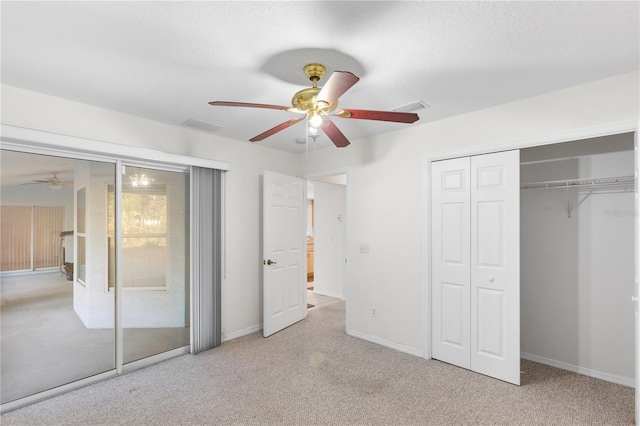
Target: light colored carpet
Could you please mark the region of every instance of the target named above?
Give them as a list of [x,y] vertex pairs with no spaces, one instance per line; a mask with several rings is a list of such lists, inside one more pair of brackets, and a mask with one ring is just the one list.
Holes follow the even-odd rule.
[[[73,309],[73,284],[58,272],[0,278],[0,400],[4,402],[13,400],[110,370],[115,369],[115,331],[111,329],[87,329]],[[130,362],[189,344],[189,328],[162,328],[124,329],[124,361]]]
[[434,360],[429,361],[348,336],[344,332],[344,302],[337,301],[310,310],[308,319],[265,339],[258,333],[225,343],[221,347],[196,355],[186,355],[5,414],[0,419],[2,425],[151,425],[296,424],[371,425],[552,424],[596,425],[633,424],[635,390],[523,360],[523,385],[518,387]]

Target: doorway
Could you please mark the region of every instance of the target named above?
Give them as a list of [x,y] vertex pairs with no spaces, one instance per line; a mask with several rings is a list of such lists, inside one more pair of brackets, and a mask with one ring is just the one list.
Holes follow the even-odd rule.
[[345,299],[345,276],[347,237],[346,231],[347,217],[347,176],[346,172],[315,176],[307,180],[307,206],[308,210],[307,219],[307,302],[310,309],[340,299]]

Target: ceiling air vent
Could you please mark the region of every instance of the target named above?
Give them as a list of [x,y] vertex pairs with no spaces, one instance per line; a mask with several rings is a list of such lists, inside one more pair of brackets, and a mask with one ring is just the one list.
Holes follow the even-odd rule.
[[426,108],[430,108],[429,107],[425,102],[421,100],[417,100],[408,104],[397,107],[392,109],[393,111],[398,112],[411,112]]
[[182,123],[182,125],[194,128],[200,130],[213,133],[223,128],[223,126],[218,125],[191,118]]

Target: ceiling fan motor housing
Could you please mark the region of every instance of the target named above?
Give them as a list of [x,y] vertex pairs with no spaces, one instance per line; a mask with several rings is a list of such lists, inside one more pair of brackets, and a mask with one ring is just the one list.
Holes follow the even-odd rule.
[[317,96],[322,89],[317,87],[317,82],[324,76],[326,69],[322,64],[312,63],[306,65],[303,69],[305,74],[313,84],[313,87],[300,90],[292,97],[292,104],[294,108],[301,112],[309,113],[314,111],[320,114],[324,115],[329,113],[336,109],[337,105],[337,101],[330,105],[328,103],[321,101],[317,101]]
[[294,108],[301,112],[311,112],[316,111],[321,114],[328,114],[337,108],[337,101],[330,105],[325,102],[317,101],[317,96],[321,89],[316,87],[306,88],[299,91],[292,97],[292,104]]

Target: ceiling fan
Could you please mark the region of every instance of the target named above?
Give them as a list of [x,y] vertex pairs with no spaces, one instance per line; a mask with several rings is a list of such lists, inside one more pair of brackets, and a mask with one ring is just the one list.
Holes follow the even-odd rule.
[[25,183],[22,185],[39,184],[48,184],[49,189],[57,190],[62,189],[63,186],[73,186],[73,183],[66,182],[61,179],[57,176],[58,173],[51,172],[52,177],[45,180],[34,180],[30,183]]
[[402,123],[412,123],[420,119],[416,113],[351,109],[337,109],[338,98],[359,81],[358,77],[347,71],[334,71],[323,87],[318,87],[318,81],[324,76],[326,69],[323,65],[316,63],[306,64],[303,69],[305,74],[312,83],[312,87],[306,88],[299,91],[292,97],[292,106],[224,101],[213,101],[208,103],[213,106],[223,106],[246,107],[282,110],[305,115],[284,122],[250,139],[251,142],[261,141],[307,118],[310,132],[317,134],[318,129],[322,130],[337,147],[345,147],[350,144],[349,140],[329,118],[330,117],[384,121]]

